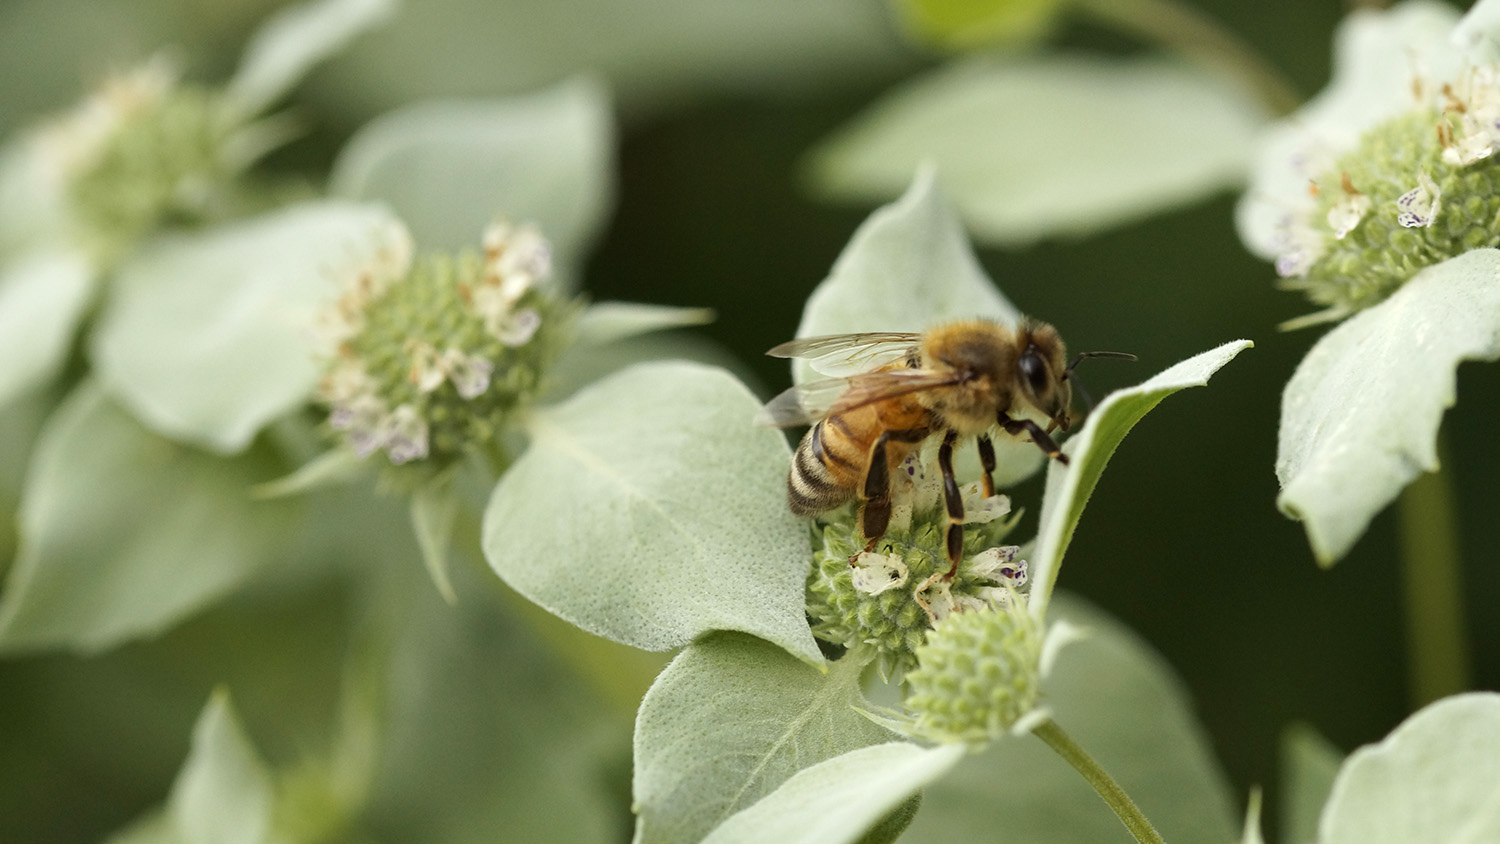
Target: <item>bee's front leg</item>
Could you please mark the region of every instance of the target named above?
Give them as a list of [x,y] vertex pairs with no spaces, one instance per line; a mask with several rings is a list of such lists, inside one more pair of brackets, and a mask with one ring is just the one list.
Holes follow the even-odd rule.
[[1032,440],[1048,457],[1056,460],[1063,465],[1069,465],[1069,459],[1066,455],[1062,454],[1058,445],[1044,430],[1033,421],[1028,419],[1013,419],[1003,411],[997,413],[997,422],[1009,435],[1018,436],[1023,433],[1029,434]]

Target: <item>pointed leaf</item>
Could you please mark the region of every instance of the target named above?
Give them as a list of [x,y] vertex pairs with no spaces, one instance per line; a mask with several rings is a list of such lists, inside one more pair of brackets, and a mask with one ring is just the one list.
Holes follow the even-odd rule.
[[598,302],[587,307],[580,316],[576,329],[578,344],[600,345],[648,333],[675,328],[703,325],[712,321],[715,315],[712,309],[676,307],[630,302]]
[[1259,787],[1252,789],[1248,801],[1243,831],[1239,840],[1239,844],[1265,844],[1261,826],[1262,802],[1262,794]]
[[184,844],[261,844],[270,838],[274,796],[269,774],[238,722],[227,694],[221,691],[215,694],[195,724],[190,754],[174,785],[168,801],[168,812]]
[[1354,315],[1321,338],[1297,368],[1284,393],[1276,469],[1282,488],[1277,504],[1285,514],[1304,523],[1314,554],[1322,565],[1331,565],[1344,555],[1364,531],[1370,520],[1421,472],[1437,470],[1436,436],[1444,410],[1456,402],[1456,369],[1459,361],[1500,359],[1500,251],[1481,248],[1421,271],[1383,303]]
[[[1061,594],[1048,617],[1051,623],[1071,622],[1089,633],[1063,647],[1042,685],[1042,696],[1055,721],[1119,783],[1168,842],[1229,842],[1238,834],[1239,817],[1227,776],[1214,758],[1211,741],[1194,715],[1189,694],[1158,653],[1109,615],[1079,600]],[[903,841],[921,844],[994,839],[996,830],[1005,830],[1004,840],[1034,844],[1129,844],[1134,841],[1123,825],[1072,767],[1034,736],[1010,736],[964,759],[954,771],[925,789],[923,807]]]
[[863,703],[858,681],[865,663],[851,659],[837,661],[825,675],[769,644],[740,634],[715,634],[689,646],[664,671],[643,700],[636,724],[634,802],[638,817],[635,844],[695,843],[730,817],[777,788],[797,771],[857,748],[888,741],[892,736],[854,710]]
[[251,38],[245,49],[239,69],[228,84],[226,94],[245,115],[259,113],[286,94],[314,67],[340,50],[355,37],[390,18],[397,9],[397,0],[314,0],[284,9],[264,24]]
[[1053,463],[1049,470],[1035,549],[1031,558],[1033,585],[1028,605],[1038,618],[1043,617],[1058,574],[1061,561],[1086,504],[1112,454],[1135,424],[1164,398],[1185,388],[1206,385],[1211,376],[1240,352],[1254,345],[1250,340],[1233,341],[1173,365],[1137,386],[1112,392],[1092,412],[1082,428],[1064,444],[1063,451],[1072,458],[1069,466]]
[[1197,200],[1240,183],[1246,174],[1255,136],[1267,118],[1254,98],[1191,66],[1156,58],[1130,59],[1055,55],[1029,58],[978,58],[943,68],[891,94],[816,151],[812,168],[817,188],[835,198],[861,201],[882,199],[899,192],[920,163],[931,162],[979,241],[1016,248],[1050,236],[1081,236]]
[[1371,844],[1462,844],[1500,840],[1500,695],[1493,693],[1468,693],[1435,702],[1406,720],[1382,742],[1356,750],[1340,770],[1319,825],[1319,844]]
[[458,513],[459,497],[453,485],[453,475],[450,471],[423,484],[412,495],[410,506],[412,525],[422,553],[423,562],[439,592],[448,603],[453,604],[457,599],[448,572],[448,554],[455,522]]
[[1319,818],[1326,803],[1344,755],[1311,727],[1303,724],[1294,724],[1284,732],[1280,746],[1282,787],[1281,840],[1287,844],[1316,844]]
[[612,203],[613,129],[608,96],[599,85],[578,79],[529,96],[503,99],[417,103],[383,115],[359,131],[344,148],[334,165],[329,188],[334,195],[388,202],[407,224],[421,250],[475,248],[485,226],[497,217],[536,223],[551,242],[562,272],[576,270]]
[[59,646],[94,652],[136,637],[153,634],[209,604],[279,557],[287,533],[285,505],[251,501],[246,490],[263,470],[249,455],[227,461],[155,436],[110,402],[97,385],[86,382],[61,406],[49,422],[34,457],[20,513],[21,546],[0,601],[0,650],[14,651]]
[[710,629],[732,629],[762,636],[815,665],[822,661],[804,616],[804,583],[812,555],[806,525],[785,508],[785,479],[791,453],[780,433],[750,425],[759,403],[740,383],[721,370],[680,361],[633,366],[581,391],[562,405],[537,411],[527,424],[533,442],[500,481],[485,512],[483,546],[487,560],[508,584],[544,608],[589,631],[646,650],[677,648]]
[[110,301],[100,317],[90,349],[96,373],[108,391],[157,432],[227,454],[244,449],[264,424],[306,402],[323,366],[312,355],[308,337],[313,313],[338,293],[337,270],[366,263],[380,246],[380,236],[392,218],[378,207],[328,201],[306,203],[198,235],[163,237],[135,254],[112,280]]
[[771,840],[783,844],[853,844],[864,841],[864,835],[928,784],[945,774],[964,757],[965,747],[959,744],[925,749],[913,744],[898,742],[857,749],[801,771],[771,793],[715,829],[704,844],[754,844]]
[[7,362],[0,370],[0,404],[7,403],[28,390],[48,381],[56,375],[64,364],[79,323],[95,289],[95,274],[82,254],[62,252],[46,252],[20,257],[0,269],[0,358]]

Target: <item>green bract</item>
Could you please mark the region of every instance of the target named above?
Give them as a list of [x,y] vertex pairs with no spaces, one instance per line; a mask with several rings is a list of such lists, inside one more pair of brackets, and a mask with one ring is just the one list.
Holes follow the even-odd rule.
[[1002,737],[1035,706],[1040,685],[1042,636],[1035,619],[1021,607],[989,608],[955,612],[940,621],[915,653],[918,667],[907,675],[908,692],[904,702],[915,718],[912,729],[915,734],[946,743],[961,742],[981,743]]

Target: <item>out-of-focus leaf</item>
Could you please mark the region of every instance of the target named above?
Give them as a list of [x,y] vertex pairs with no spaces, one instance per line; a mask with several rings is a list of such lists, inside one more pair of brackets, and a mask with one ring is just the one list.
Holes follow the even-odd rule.
[[771,840],[783,844],[853,844],[868,841],[864,836],[921,789],[949,771],[964,756],[965,746],[958,744],[927,748],[904,742],[893,742],[854,750],[798,772],[770,794],[727,820],[703,841],[707,844],[754,844]]
[[336,53],[355,37],[392,16],[398,6],[396,0],[315,0],[284,9],[264,24],[251,38],[245,49],[240,67],[228,84],[226,93],[241,111],[248,114],[258,113],[286,94],[313,67]]
[[1486,48],[1493,52],[1500,44],[1500,3],[1495,0],[1477,0],[1455,27],[1452,36],[1453,42],[1461,46],[1473,46]]
[[198,235],[163,237],[129,259],[112,281],[110,299],[92,336],[91,360],[102,385],[153,430],[227,454],[244,449],[265,423],[306,402],[322,370],[309,339],[314,312],[338,295],[338,268],[357,267],[372,260],[392,222],[384,208],[339,201],[321,201],[295,206]]
[[[636,724],[634,798],[637,815],[636,844],[696,843],[730,817],[770,793],[798,771],[857,748],[888,741],[892,737],[853,708],[863,704],[858,681],[864,664],[851,659],[834,662],[825,675],[768,643],[738,634],[714,634],[693,644],[672,662],[645,696]],[[885,810],[910,796],[909,791]]]
[[1344,758],[1343,754],[1312,728],[1303,724],[1294,724],[1284,732],[1280,743],[1281,779],[1281,841],[1285,844],[1316,844],[1319,818]]
[[335,161],[330,188],[335,195],[388,202],[406,223],[421,250],[476,249],[485,226],[498,217],[537,224],[554,246],[556,260],[564,279],[579,268],[584,254],[612,206],[614,132],[608,97],[602,86],[590,80],[574,80],[538,93],[506,99],[417,103],[382,116],[356,133]]
[[576,330],[578,343],[596,345],[610,343],[642,334],[669,329],[702,325],[709,323],[715,318],[712,309],[679,307],[627,302],[598,302],[587,307],[580,316]]
[[7,362],[0,369],[0,406],[54,377],[64,363],[76,330],[95,289],[95,274],[82,254],[62,252],[45,252],[20,257],[0,270],[0,358]]
[[937,46],[955,49],[964,49],[1035,40],[1048,32],[1065,0],[896,0],[893,4],[904,27],[917,39]]
[[485,512],[483,546],[488,561],[506,582],[539,605],[591,632],[643,649],[660,650],[681,646],[708,630],[731,629],[762,636],[815,665],[822,662],[804,616],[804,583],[812,555],[806,526],[786,509],[784,484],[790,453],[781,434],[750,425],[759,403],[743,386],[721,370],[682,361],[636,365],[585,389],[561,405],[536,411],[526,424],[533,442],[500,481]]
[[111,403],[94,383],[85,383],[61,406],[49,422],[33,459],[20,513],[21,545],[0,601],[0,650],[15,651],[60,646],[82,651],[98,651],[135,637],[153,634],[209,604],[281,556],[287,531],[285,506],[250,500],[247,490],[262,470],[252,454],[225,460],[164,440],[145,429]]
[[1243,831],[1239,840],[1239,844],[1265,844],[1261,826],[1262,800],[1262,794],[1258,787],[1251,791],[1248,801]]
[[226,692],[215,693],[194,727],[191,752],[173,788],[167,804],[167,812],[183,844],[268,844],[275,802],[271,777],[240,725]]
[[936,165],[940,180],[979,242],[1017,248],[1047,237],[1081,236],[1191,202],[1238,184],[1245,178],[1255,136],[1267,118],[1255,100],[1206,72],[1157,58],[1131,59],[1054,55],[1045,57],[975,59],[937,71],[890,94],[815,152],[812,171],[817,189],[834,198],[859,201],[880,200],[898,193],[923,161]]
[[1423,270],[1382,303],[1354,315],[1321,338],[1296,369],[1283,394],[1276,472],[1282,488],[1276,503],[1285,514],[1303,522],[1316,560],[1331,566],[1353,546],[1372,518],[1421,472],[1437,470],[1436,436],[1444,410],[1456,401],[1456,366],[1462,361],[1500,359],[1500,249],[1478,249]]
[[448,559],[453,530],[459,507],[459,494],[454,490],[452,472],[446,472],[438,477],[430,480],[413,492],[410,505],[411,520],[426,568],[439,592],[448,603],[455,603],[457,599],[448,572]]
[[1250,340],[1233,341],[1180,362],[1136,386],[1112,392],[1092,412],[1082,428],[1064,444],[1063,451],[1072,458],[1068,467],[1054,462],[1049,471],[1036,544],[1031,560],[1032,588],[1028,604],[1034,615],[1044,617],[1062,560],[1084,508],[1112,454],[1137,422],[1166,397],[1185,388],[1206,385],[1210,376],[1245,349],[1254,345]]
[[[1086,635],[1063,646],[1042,683],[1042,696],[1055,721],[1118,782],[1168,842],[1229,842],[1238,834],[1238,811],[1226,776],[1213,756],[1211,742],[1194,715],[1187,692],[1158,654],[1110,616],[1077,600],[1060,595],[1048,617],[1053,624],[1065,621],[1086,629]],[[1074,769],[1034,736],[1007,736],[981,753],[966,757],[952,772],[925,789],[922,808],[904,840],[917,844],[989,840],[1003,829],[1004,840],[1040,844],[1127,844],[1134,840],[1114,814]]]
[[1319,844],[1466,844],[1500,840],[1500,695],[1493,693],[1469,693],[1441,700],[1411,716],[1382,742],[1355,750],[1341,768],[1319,823]]

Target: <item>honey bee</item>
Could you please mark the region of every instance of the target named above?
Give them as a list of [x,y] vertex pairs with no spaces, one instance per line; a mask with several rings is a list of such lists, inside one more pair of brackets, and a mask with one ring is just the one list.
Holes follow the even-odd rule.
[[[801,384],[785,391],[764,406],[757,421],[774,427],[811,426],[796,450],[787,481],[788,503],[795,515],[811,515],[832,509],[858,497],[860,529],[871,551],[889,526],[892,510],[890,477],[897,466],[930,437],[942,436],[938,453],[948,524],[944,539],[950,567],[944,579],[952,579],[962,557],[964,508],[953,469],[953,448],[959,439],[975,437],[983,473],[983,494],[994,495],[995,452],[989,431],[997,426],[1011,436],[1026,435],[1049,457],[1066,466],[1068,462],[1050,433],[1071,428],[1072,370],[1084,357],[1136,358],[1119,352],[1086,352],[1067,362],[1063,340],[1050,324],[1027,319],[1014,329],[983,318],[940,325],[923,333],[859,333],[804,338],[775,346],[768,356],[805,359],[825,375],[853,374]],[[1048,420],[1046,428],[1019,413],[1032,408]]]

